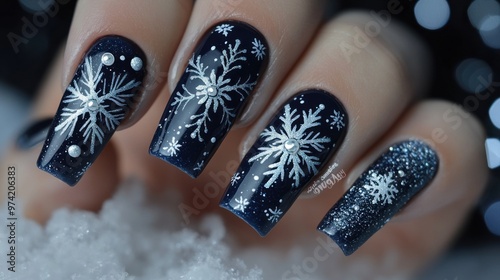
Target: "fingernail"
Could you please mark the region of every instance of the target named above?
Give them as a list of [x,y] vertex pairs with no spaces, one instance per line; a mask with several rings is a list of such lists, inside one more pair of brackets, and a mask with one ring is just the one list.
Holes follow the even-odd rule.
[[415,195],[423,188],[431,182],[438,170],[439,162],[437,154],[426,144],[418,140],[408,140],[392,146],[365,171],[356,181],[350,189],[333,207],[322,220],[318,229],[332,238],[339,246],[346,256],[352,254],[386,223]]
[[74,77],[65,91],[37,163],[39,168],[53,175],[70,185],[75,185],[98,156],[117,128],[129,112],[140,92],[140,86],[146,73],[145,68],[146,63],[143,51],[133,42],[123,37],[117,36],[106,36],[96,41],[86,54],[77,68]]
[[17,138],[16,143],[17,148],[24,150],[28,150],[33,147],[42,142],[46,139],[47,134],[53,120],[53,118],[46,118],[34,122],[22,131]]
[[342,104],[332,95],[326,92],[318,90],[309,90],[300,93],[288,101],[267,126],[244,158],[221,201],[220,206],[230,211],[247,222],[251,226],[263,237],[269,232],[288,210],[310,180],[317,174],[324,164],[339,147],[345,136],[347,129],[348,119],[347,114]]
[[203,170],[234,123],[248,98],[256,86],[259,79],[267,65],[269,48],[264,37],[254,28],[244,23],[231,21],[221,23],[210,30],[201,41],[190,58],[186,69],[171,97],[164,112],[150,147],[150,154],[176,166],[192,177],[197,177]]

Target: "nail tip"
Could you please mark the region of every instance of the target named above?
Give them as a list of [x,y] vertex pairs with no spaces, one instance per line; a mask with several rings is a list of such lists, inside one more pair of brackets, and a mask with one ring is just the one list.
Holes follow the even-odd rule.
[[354,253],[359,247],[359,246],[354,247],[341,241],[336,234],[331,232],[332,231],[327,230],[328,227],[323,224],[325,223],[320,223],[322,224],[318,225],[317,230],[322,233],[329,237],[341,250],[344,255],[348,256]]
[[[201,174],[205,167],[206,166],[188,166],[184,164],[183,164],[179,161],[172,160],[172,158],[164,155],[157,151],[153,146],[151,148],[150,146],[149,154],[161,160],[166,163],[171,165],[175,167],[192,178],[194,179],[198,178],[200,174]],[[182,155],[179,156],[182,158]]]
[[258,233],[261,237],[264,237],[271,231],[272,227],[268,227],[264,228],[257,225],[258,224],[253,223],[244,216],[242,215],[243,213],[239,211],[237,211],[226,202],[222,202],[218,205],[222,208],[230,212],[242,220]]
[[37,162],[37,165],[38,169],[47,173],[58,179],[66,184],[71,187],[74,187],[80,180],[82,176],[75,177],[71,177],[63,176],[63,175],[48,168],[42,165]]

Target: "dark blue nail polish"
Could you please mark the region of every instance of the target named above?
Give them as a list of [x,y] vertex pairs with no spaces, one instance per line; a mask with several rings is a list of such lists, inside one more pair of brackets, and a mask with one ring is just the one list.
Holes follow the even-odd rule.
[[341,248],[345,255],[349,255],[353,253],[384,225],[415,195],[423,188],[431,182],[438,170],[439,162],[437,154],[426,144],[418,140],[410,140],[393,145],[358,178],[351,188],[333,207],[323,219],[317,229],[330,236]]
[[162,159],[176,166],[192,177],[196,177],[201,173],[232,126],[248,98],[256,86],[259,79],[267,65],[269,48],[264,37],[252,27],[244,23],[231,21],[219,24],[211,29],[203,38],[190,58],[186,69],[171,97],[160,121],[159,126],[155,134],[150,147],[150,154]]
[[28,126],[25,130],[21,132],[16,141],[16,145],[19,149],[23,150],[27,150],[44,141],[46,138],[48,132],[54,118],[46,118],[34,122]]
[[143,51],[133,42],[123,37],[117,36],[106,36],[96,41],[86,54],[79,65],[71,82],[65,91],[37,163],[39,168],[50,173],[70,185],[75,185],[98,156],[117,128],[128,114],[131,108],[139,96],[143,79],[146,73],[145,68],[146,63]]
[[347,114],[342,104],[332,94],[319,90],[307,90],[290,99],[271,121],[246,155],[221,201],[220,206],[227,209],[247,222],[261,235],[266,235],[289,209],[307,184],[318,172],[340,146],[346,134],[348,122]]

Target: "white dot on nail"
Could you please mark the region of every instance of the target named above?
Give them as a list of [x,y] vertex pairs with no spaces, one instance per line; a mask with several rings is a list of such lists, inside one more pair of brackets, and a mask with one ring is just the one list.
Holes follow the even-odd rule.
[[68,149],[68,153],[71,157],[75,158],[80,156],[81,154],[81,148],[77,145],[71,145]]
[[101,60],[102,64],[109,66],[113,65],[113,64],[115,60],[114,55],[111,53],[107,52],[102,55]]
[[142,60],[138,57],[134,57],[131,61],[131,65],[132,69],[135,69],[133,70],[138,71],[142,69],[143,65],[143,64]]

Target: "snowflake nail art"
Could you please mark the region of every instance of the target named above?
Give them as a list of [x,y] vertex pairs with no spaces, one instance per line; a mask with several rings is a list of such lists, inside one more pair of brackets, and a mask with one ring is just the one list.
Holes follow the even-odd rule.
[[[267,64],[267,59],[265,40],[262,35],[253,28],[240,22],[223,22],[214,27],[201,41],[196,50],[191,56],[187,64],[185,71],[172,95],[162,117],[161,121],[150,146],[150,153],[176,166],[193,177],[197,177],[202,171],[229,130],[255,87]],[[171,140],[174,135],[178,145],[174,153],[171,147]]]
[[128,113],[145,75],[144,63],[145,55],[139,47],[129,40],[118,36],[108,36],[100,39],[90,49],[77,69],[74,77],[64,94],[54,119],[38,162],[39,167],[71,185],[76,184],[86,170],[94,161]]
[[[263,131],[259,138],[244,158],[234,178],[223,197],[220,205],[236,214],[247,222],[262,235],[267,234],[294,202],[306,184],[312,179],[340,145],[346,133],[345,126],[339,129],[335,126],[331,126],[329,119],[332,111],[337,111],[347,116],[346,112],[341,103],[332,94],[319,90],[308,90],[297,95],[288,101]],[[242,206],[233,202],[238,198],[246,198],[245,211],[238,211]]]
[[361,175],[351,188],[333,207],[327,214],[317,228],[328,235],[336,242],[346,255],[350,255],[362,245],[408,202],[414,196],[432,180],[438,169],[439,161],[436,153],[427,145],[423,142],[418,140],[409,140],[392,146]]

